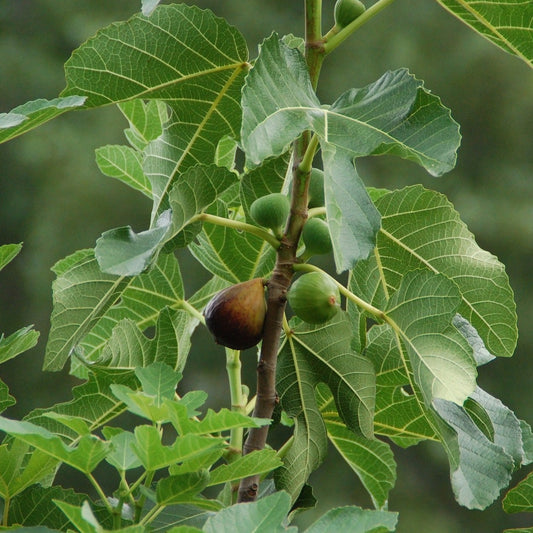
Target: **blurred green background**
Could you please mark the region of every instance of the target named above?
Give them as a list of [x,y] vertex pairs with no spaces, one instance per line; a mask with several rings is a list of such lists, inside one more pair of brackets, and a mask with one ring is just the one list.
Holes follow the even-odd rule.
[[[479,384],[515,411],[519,417],[533,424],[533,362],[530,355],[533,347],[533,286],[531,278],[533,259],[533,73],[525,64],[488,43],[432,1],[402,0],[389,7],[330,57],[324,67],[318,94],[328,104],[346,89],[369,84],[387,70],[406,66],[440,98],[460,124],[463,138],[456,170],[436,180],[413,164],[390,158],[373,158],[359,162],[360,173],[369,185],[393,188],[419,183],[447,194],[483,248],[493,252],[506,265],[517,299],[520,334],[519,346],[513,359],[495,361],[480,370]],[[121,130],[127,125],[115,107],[68,114],[0,147],[0,244],[24,241],[23,253],[0,274],[0,332],[9,333],[31,323],[42,333],[38,347],[1,367],[1,376],[19,402],[6,415],[19,418],[34,408],[70,399],[74,381],[66,372],[45,375],[41,370],[51,308],[52,264],[79,248],[91,247],[104,230],[127,224],[140,231],[148,225],[150,206],[146,200],[125,186],[100,174],[94,161],[94,149],[105,144],[126,144]],[[140,0],[0,0],[0,113],[29,100],[56,97],[64,85],[63,64],[75,48],[102,26],[128,18],[140,9]],[[451,492],[447,460],[439,447],[429,444],[406,450],[394,448],[398,462],[398,482],[390,497],[390,510],[400,511],[399,533],[426,531],[433,533],[493,533],[508,527],[533,525],[533,517],[505,515],[498,501],[483,513],[458,507]],[[201,0],[187,2],[211,9],[241,30],[248,42],[252,58],[256,55],[258,43],[272,32],[302,34],[303,0]],[[223,349],[213,349],[212,342],[202,330],[196,332],[184,387],[207,389],[212,406],[228,405]],[[334,505],[371,505],[358,482],[331,451],[326,465],[311,478],[319,502],[317,514]],[[202,277],[190,256],[180,254],[180,263],[191,294],[207,276]],[[245,363],[245,380],[254,387],[254,364],[252,356]],[[333,0],[324,0],[325,30],[332,22]],[[307,525],[316,515],[310,511],[299,520]],[[65,484],[76,482],[63,472]]]

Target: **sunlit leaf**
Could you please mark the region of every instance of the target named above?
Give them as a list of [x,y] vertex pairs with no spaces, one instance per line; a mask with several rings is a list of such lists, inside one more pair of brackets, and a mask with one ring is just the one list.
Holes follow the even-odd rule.
[[17,244],[6,244],[0,246],[0,271],[17,256],[20,252],[22,248],[22,243]]
[[396,527],[398,520],[398,513],[384,511],[364,509],[354,506],[347,506],[330,510],[304,531],[307,533],[319,533],[341,531],[349,531],[352,533],[372,533],[376,532],[383,533],[396,531]]
[[352,165],[352,159],[363,156],[391,154],[416,162],[433,175],[439,175],[453,168],[460,139],[457,125],[439,99],[424,88],[422,83],[404,70],[388,72],[377,81],[363,88],[347,91],[330,106],[321,106],[312,88],[307,72],[307,65],[299,52],[286,46],[274,35],[262,43],[259,57],[247,78],[243,93],[243,108],[242,143],[249,163],[257,165],[266,158],[282,154],[290,143],[304,130],[310,130],[318,135],[324,156],[326,205],[333,243],[336,265],[339,272],[353,267],[356,261],[367,257],[373,248],[379,225],[379,214],[376,210]]
[[514,465],[512,457],[508,454],[498,445],[488,440],[463,409],[455,404],[446,400],[436,399],[433,403],[437,412],[449,427],[445,429],[441,422],[440,433],[445,445],[450,463],[451,479],[453,491],[458,502],[469,509],[484,509],[496,499],[503,488],[507,486],[510,480]]
[[171,212],[168,210],[162,213],[152,228],[138,233],[134,232],[130,226],[125,226],[109,230],[103,233],[96,242],[95,255],[102,272],[119,276],[133,276],[141,274],[149,268],[168,239],[172,224]]
[[122,431],[112,436],[108,436],[106,433],[106,429],[104,427],[104,434],[111,444],[111,450],[106,457],[105,460],[120,471],[124,471],[139,467],[142,463],[133,451],[130,445],[135,441],[133,433],[126,431]]
[[28,326],[18,330],[7,337],[0,333],[0,364],[15,357],[20,354],[34,347],[37,343],[40,333],[32,329],[32,326]]
[[445,8],[481,35],[504,50],[517,56],[533,67],[533,4],[519,0],[499,0],[492,2],[481,2],[474,0],[436,0]]
[[144,467],[148,470],[157,470],[179,462],[183,462],[202,454],[209,449],[214,449],[224,446],[224,440],[217,438],[198,435],[186,435],[182,437],[177,437],[173,444],[169,446],[163,445],[161,441],[161,435],[155,426],[142,425],[135,428],[135,440],[132,444],[132,448],[141,461]]
[[477,372],[469,344],[451,324],[461,300],[459,291],[454,283],[444,276],[424,270],[408,272],[403,278],[399,288],[392,296],[388,303],[387,314],[395,322],[398,333],[406,349],[415,381],[422,391],[426,404],[430,405],[433,398],[442,398],[461,405],[474,390]]
[[54,471],[57,465],[58,461],[49,455],[39,450],[35,449],[29,454],[29,445],[19,439],[14,438],[9,444],[4,444],[0,445],[0,494],[4,499],[8,499],[12,498],[30,486],[40,481]]
[[237,504],[227,508],[209,517],[203,528],[204,533],[251,533],[280,533],[285,532],[296,533],[297,527],[287,527],[283,525],[291,505],[291,499],[287,493],[281,491],[254,502]]
[[274,470],[279,467],[282,463],[275,450],[267,449],[262,450],[257,450],[240,457],[229,464],[222,465],[210,472],[209,486],[229,482],[233,482],[249,476],[260,474],[265,474]]
[[410,270],[422,268],[443,274],[453,281],[461,293],[461,303],[457,312],[474,327],[489,353],[498,356],[512,356],[517,339],[516,306],[504,265],[494,256],[479,247],[473,236],[445,196],[417,185],[384,195],[375,202],[382,216],[382,229],[378,235],[376,253],[366,261],[359,262],[353,271],[352,290],[382,309],[391,294],[398,288],[402,278]]
[[76,93],[71,93],[71,96],[58,98],[50,100],[40,99],[28,102],[14,108],[8,113],[0,113],[0,143],[7,141],[43,124],[48,121],[65,112],[71,110],[78,108],[84,104],[86,100],[86,96],[77,96]]
[[69,447],[62,441],[60,437],[51,433],[46,429],[29,422],[12,420],[0,416],[0,429],[5,432],[20,439],[50,456],[72,466],[77,469],[85,473],[90,473],[104,458],[108,451],[109,446],[103,441],[92,435],[87,435],[81,438],[76,447]]

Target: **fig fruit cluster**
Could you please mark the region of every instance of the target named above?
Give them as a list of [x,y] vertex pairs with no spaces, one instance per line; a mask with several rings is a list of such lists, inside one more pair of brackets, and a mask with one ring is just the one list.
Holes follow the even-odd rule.
[[311,272],[302,275],[293,283],[288,293],[288,301],[295,315],[304,321],[313,324],[320,324],[332,319],[336,315],[340,308],[340,294],[338,286],[329,276],[321,272]]
[[207,327],[214,337],[217,343],[233,349],[242,350],[255,346],[262,338],[267,306],[266,305],[264,287],[266,282],[261,278],[256,278],[229,287],[219,292],[209,301],[204,310],[204,315]]

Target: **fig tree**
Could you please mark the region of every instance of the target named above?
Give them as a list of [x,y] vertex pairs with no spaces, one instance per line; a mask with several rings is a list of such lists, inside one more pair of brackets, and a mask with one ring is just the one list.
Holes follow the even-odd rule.
[[233,349],[242,350],[255,346],[262,339],[266,310],[266,304],[264,290],[265,281],[261,278],[257,278],[228,287],[219,292],[209,301],[204,310],[206,325],[215,338],[216,343]]
[[321,207],[325,205],[324,190],[324,174],[322,170],[317,168],[313,168],[310,173],[310,177],[308,193],[308,204],[309,208]]
[[311,218],[305,223],[302,233],[302,239],[305,246],[305,252],[306,256],[327,254],[332,251],[332,244],[328,225],[324,220],[317,218]]
[[291,307],[295,314],[304,321],[313,324],[317,324],[325,322],[333,318],[340,308],[340,295],[338,287],[332,279],[324,273],[318,272],[311,272],[303,275],[296,280],[292,285],[288,293],[288,300]]
[[261,226],[272,229],[276,234],[280,233],[287,219],[290,209],[289,199],[284,195],[280,193],[272,193],[255,200],[250,207],[250,214],[254,221]]
[[338,27],[343,28],[350,24],[354,20],[360,16],[366,9],[365,5],[359,0],[337,0],[334,9],[334,16],[335,22]]

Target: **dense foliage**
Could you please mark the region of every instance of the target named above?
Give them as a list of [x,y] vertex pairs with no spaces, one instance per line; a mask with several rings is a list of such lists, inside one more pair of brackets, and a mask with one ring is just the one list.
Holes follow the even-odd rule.
[[[315,92],[323,59],[391,1],[379,0],[346,26],[321,35],[321,1],[306,0],[306,38],[270,35],[252,62],[241,32],[211,13],[192,6],[143,6],[144,13],[103,29],[76,50],[65,66],[67,86],[57,99],[27,102],[0,117],[0,139],[7,141],[67,111],[116,104],[127,121],[126,145],[101,147],[96,154],[101,172],[126,184],[151,200],[150,226],[142,232],[124,226],[104,232],[93,249],[77,251],[54,265],[53,312],[43,369],[57,371],[70,361],[71,373],[82,380],[69,402],[33,411],[22,421],[0,418],[6,438],[0,449],[4,525],[44,525],[53,529],[88,530],[180,526],[183,531],[248,531],[260,521],[265,531],[290,530],[286,519],[315,503],[307,479],[324,461],[329,440],[369,492],[374,510],[351,507],[332,510],[307,530],[348,527],[353,531],[394,531],[397,515],[387,510],[388,495],[397,478],[391,442],[405,448],[426,439],[441,443],[449,459],[452,488],[458,503],[472,509],[486,509],[509,484],[513,471],[531,461],[532,429],[499,401],[476,385],[477,369],[497,357],[512,356],[517,339],[515,304],[505,269],[493,255],[481,249],[445,196],[417,185],[396,190],[366,188],[353,162],[364,156],[391,155],[416,163],[436,177],[454,168],[460,138],[458,125],[440,99],[405,69],[390,70],[368,86],[343,92],[331,105],[322,103]],[[268,304],[255,397],[241,382],[239,352],[226,349],[232,409],[202,412],[207,392],[179,390],[194,330],[204,322],[202,311],[209,300],[227,286],[255,278],[268,279]],[[336,274],[325,274],[345,298],[343,309],[323,324],[285,318],[285,299],[294,274],[323,271],[310,260],[299,238],[308,218],[323,220],[329,231]],[[493,43],[532,64],[531,7],[512,2],[499,4],[497,9],[441,3]],[[280,192],[290,196],[291,208],[282,232],[257,226],[249,210],[259,198]],[[213,278],[191,296],[186,295],[175,251],[186,246]],[[0,361],[7,361],[35,345],[39,334],[28,326],[0,340]],[[83,473],[94,487],[94,495],[81,494],[52,484],[61,463]],[[309,178],[314,165],[324,168],[324,204],[308,208]],[[527,480],[504,498],[507,511],[527,510],[531,494]],[[268,427],[291,427],[292,434],[278,450],[263,447]],[[106,463],[117,479],[113,494],[102,489],[99,465]],[[16,258],[20,244],[0,247],[0,268]],[[234,505],[240,480],[239,500],[255,499],[258,476],[267,477],[256,503]],[[6,385],[0,382],[2,409],[14,404]],[[124,412],[136,416],[133,426],[123,419]],[[241,455],[244,429],[250,434]],[[270,378],[277,363],[276,386]]]

